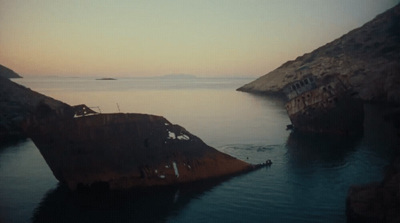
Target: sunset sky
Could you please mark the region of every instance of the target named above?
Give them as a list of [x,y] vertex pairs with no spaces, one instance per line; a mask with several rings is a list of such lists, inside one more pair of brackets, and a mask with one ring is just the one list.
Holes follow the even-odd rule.
[[362,25],[381,13],[397,4],[400,0],[243,0],[168,1],[94,0],[35,0],[0,0],[0,64],[7,66],[23,76],[46,75],[75,76],[154,76],[175,73],[193,74],[200,76],[247,76],[256,77],[267,73],[284,63],[327,43]]

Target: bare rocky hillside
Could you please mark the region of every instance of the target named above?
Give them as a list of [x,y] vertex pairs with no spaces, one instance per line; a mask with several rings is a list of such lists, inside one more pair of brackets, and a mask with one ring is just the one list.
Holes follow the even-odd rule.
[[329,43],[311,52],[285,63],[278,68],[252,82],[245,85],[237,90],[242,91],[255,93],[276,94],[282,94],[282,89],[288,84],[309,75],[313,75],[317,78],[329,76],[341,76],[342,79],[347,79],[349,84],[359,93],[357,97],[367,101],[379,101],[400,103],[400,4],[383,13],[361,27],[356,29]]

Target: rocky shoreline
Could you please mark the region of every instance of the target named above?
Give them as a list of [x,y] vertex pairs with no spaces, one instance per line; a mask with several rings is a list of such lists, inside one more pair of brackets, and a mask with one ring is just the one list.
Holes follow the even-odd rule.
[[[334,120],[330,114],[334,114],[337,105],[330,109],[330,103],[342,100],[333,94],[332,100],[325,101],[321,100],[325,94],[329,94],[332,83],[323,83],[323,79],[338,79],[343,87],[352,91],[349,95],[355,102],[368,103],[380,103],[383,107],[388,106],[392,107],[390,111],[384,114],[374,111],[367,116],[372,119],[385,119],[381,122],[392,123],[394,128],[390,134],[400,139],[400,3],[394,7],[379,15],[370,22],[315,50],[286,63],[265,75],[237,89],[244,92],[269,95],[278,95],[288,102],[286,107],[293,124],[301,125],[297,130],[319,130],[322,118],[311,115],[316,111],[330,117]],[[399,168],[400,156],[398,155],[387,169],[384,180],[380,182],[362,186],[352,186],[349,190],[347,201],[347,212],[349,222],[400,222],[400,179]],[[321,89],[321,94],[315,95],[306,87],[310,86],[310,77],[315,89]],[[331,125],[325,133],[332,132],[340,123]],[[347,117],[348,111],[341,114],[333,116],[337,117],[343,116]],[[397,154],[400,154],[400,146],[398,142],[398,150]],[[294,115],[292,110],[301,111]],[[317,120],[317,125],[312,124]]]
[[278,68],[263,76],[237,89],[239,91],[259,94],[278,95],[287,102],[285,107],[292,123],[291,127],[298,131],[321,134],[355,134],[362,131],[363,109],[363,103],[383,103],[400,105],[400,4],[379,15],[370,22],[311,52],[285,63]]
[[[326,45],[286,63],[275,70],[238,89],[240,91],[285,97],[285,89],[291,87],[293,83],[300,82],[310,76],[320,80],[330,77],[337,77],[354,90],[353,98],[365,102],[378,102],[397,106],[392,113],[385,114],[384,119],[394,124],[396,134],[400,139],[400,114],[399,110],[400,98],[400,3],[397,6],[378,16],[373,20]],[[348,222],[363,222],[367,221],[382,222],[400,222],[400,159],[398,155],[387,169],[382,182],[359,186],[353,186],[349,189],[346,206]],[[21,127],[24,120],[33,115],[38,115],[38,108],[52,111],[67,111],[73,109],[69,105],[32,91],[8,80],[10,73],[9,68],[4,76],[0,78],[0,143],[14,137],[25,137],[24,132]],[[218,165],[214,162],[220,160],[219,154],[211,159],[200,156],[196,162],[213,163],[200,171],[198,178],[192,180],[208,178],[207,172],[214,167],[225,169],[213,177],[229,174],[238,173],[253,167],[248,164],[241,164],[239,170],[236,165]],[[158,164],[152,167],[144,167],[135,172],[135,177],[143,179],[150,178],[161,168]],[[177,156],[182,165],[187,163],[187,157],[181,158]],[[103,178],[99,177],[83,184],[90,184]],[[144,139],[141,146],[148,147],[150,143]],[[55,174],[57,178],[63,180],[63,175]],[[120,180],[116,182],[111,181],[112,185],[121,184]],[[177,174],[171,170],[167,173],[172,176]],[[153,185],[151,179],[147,179],[148,185]],[[111,173],[111,178],[115,178],[115,173]],[[81,183],[72,180],[74,185]],[[48,143],[44,137],[41,142]],[[171,165],[175,161],[167,160]],[[85,175],[79,178],[85,179]],[[74,151],[78,153],[83,151]],[[43,114],[43,110],[39,114]]]
[[[17,84],[8,79],[8,75],[0,75],[0,143],[5,143],[8,141],[21,138],[27,138],[22,128],[22,124],[24,120],[35,113],[37,108],[40,103],[44,103],[53,109],[66,109],[71,108],[69,105],[49,97],[33,91],[23,86]],[[0,74],[4,74],[1,71]]]
[[22,78],[21,76],[12,70],[0,64],[0,77],[7,78]]

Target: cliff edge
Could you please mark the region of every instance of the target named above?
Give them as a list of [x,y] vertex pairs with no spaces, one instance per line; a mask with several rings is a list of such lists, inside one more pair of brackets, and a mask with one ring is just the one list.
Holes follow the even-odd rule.
[[17,84],[2,76],[0,76],[0,144],[14,138],[25,137],[21,126],[23,121],[28,117],[36,113],[39,104],[45,104],[55,110],[72,108],[69,105],[33,91],[23,86]]
[[[285,105],[292,122],[297,129],[313,127],[331,122],[331,126],[336,127],[343,123],[351,123],[354,118],[345,119],[356,113],[360,121],[356,126],[362,125],[364,111],[355,112],[351,107],[360,101],[369,102],[377,102],[377,106],[384,104],[390,104],[394,105],[390,112],[383,115],[384,121],[392,123],[395,129],[395,134],[400,137],[400,114],[399,110],[400,100],[400,4],[379,15],[371,21],[333,41],[311,52],[285,63],[278,68],[254,81],[243,86],[237,90],[246,92],[279,95],[290,101]],[[398,156],[386,172],[386,176],[382,182],[359,186],[351,186],[347,198],[347,212],[348,222],[399,222],[400,218],[399,212],[400,208],[399,181],[400,183],[399,164],[400,159]],[[332,100],[316,100],[337,90],[336,86],[341,86],[346,90],[352,90],[349,94],[348,103],[343,106],[339,106],[336,101],[344,101],[334,93]],[[349,109],[344,112],[342,110],[335,114],[337,108]],[[324,85],[325,80],[330,80],[328,85]],[[337,123],[338,118],[346,121]],[[337,80],[339,84],[335,85],[333,80]],[[315,110],[323,114],[316,113]],[[382,114],[373,114],[377,116]]]
[[358,94],[354,97],[360,98],[365,101],[379,101],[400,103],[400,11],[400,3],[397,6],[379,15],[371,21],[362,26],[323,46],[292,61],[288,61],[276,69],[252,82],[241,87],[236,90],[247,92],[269,94],[279,94],[284,96],[283,90],[285,86],[309,76],[314,76],[318,79],[334,76],[348,81],[348,82]]
[[22,78],[22,77],[12,70],[0,64],[0,77],[7,78]]

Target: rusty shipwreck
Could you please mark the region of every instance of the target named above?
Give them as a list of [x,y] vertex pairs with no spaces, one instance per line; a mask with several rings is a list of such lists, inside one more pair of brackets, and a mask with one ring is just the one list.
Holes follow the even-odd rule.
[[303,79],[290,83],[283,88],[283,91],[289,100],[285,106],[290,119],[292,123],[292,127],[302,132],[315,133],[325,133],[345,135],[358,133],[362,130],[364,117],[363,104],[360,100],[356,100],[354,96],[357,94],[346,79],[333,76],[318,79],[312,75],[306,75]]
[[40,105],[37,113],[41,116],[36,116],[28,120],[25,125],[26,132],[36,145],[56,178],[61,182],[65,183],[73,190],[82,186],[90,186],[99,183],[105,184],[112,189],[161,185],[168,185],[191,182],[206,179],[232,175],[248,171],[261,166],[255,166],[220,152],[204,143],[203,141],[180,126],[171,123],[163,117],[154,115],[117,113],[111,114],[100,114],[83,105],[74,107],[71,111],[58,111],[52,110],[44,105]]

